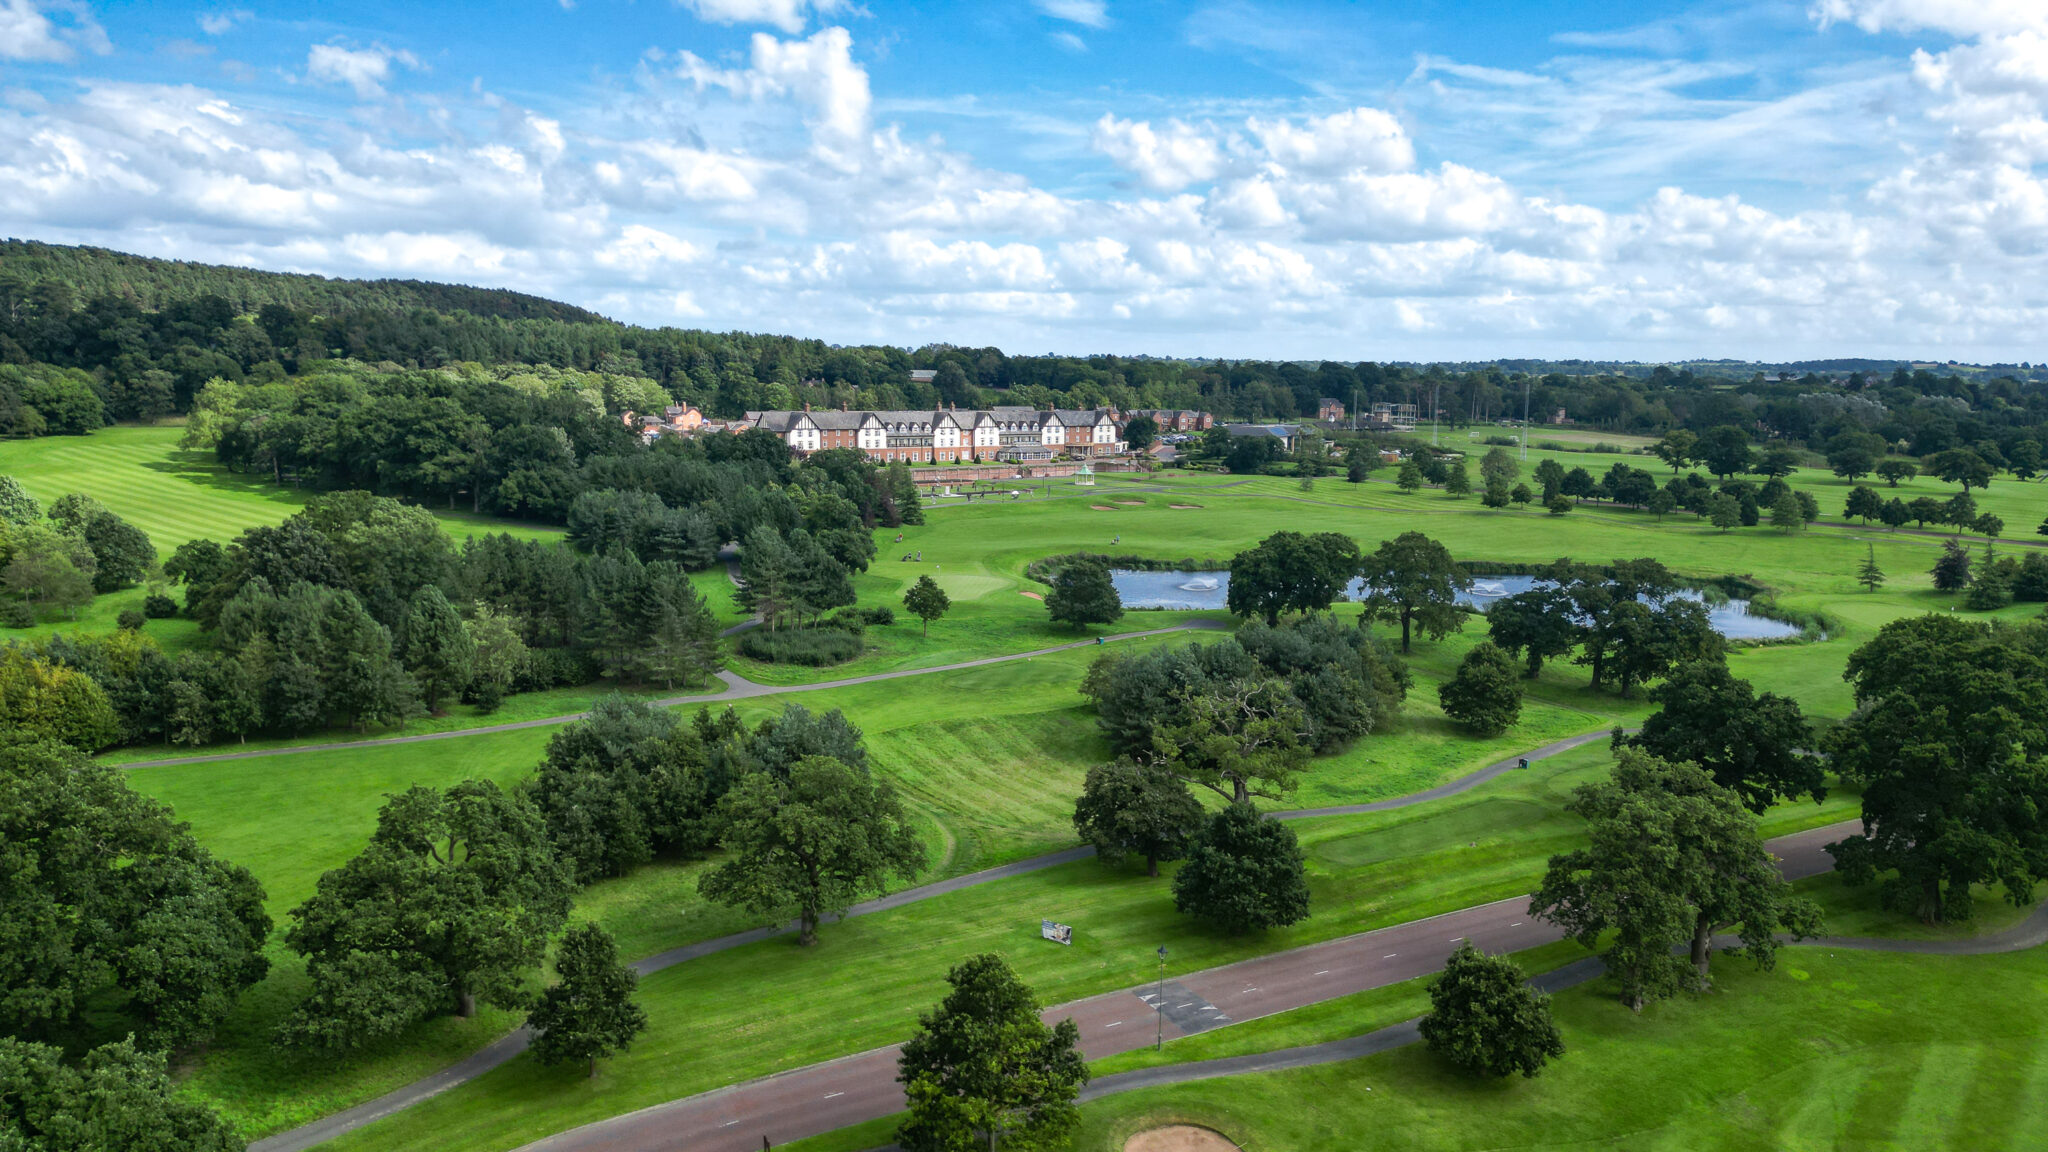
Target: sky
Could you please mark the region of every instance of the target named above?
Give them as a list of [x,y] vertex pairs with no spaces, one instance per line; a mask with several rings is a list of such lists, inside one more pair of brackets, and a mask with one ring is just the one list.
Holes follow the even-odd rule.
[[1016,0],[915,5],[868,0],[520,0],[502,3],[0,0],[0,234],[276,270],[440,280],[533,291],[633,323],[796,334],[841,343],[996,345],[1011,352],[1397,360],[1896,357],[1990,363],[2048,360],[2048,0],[1204,0]]

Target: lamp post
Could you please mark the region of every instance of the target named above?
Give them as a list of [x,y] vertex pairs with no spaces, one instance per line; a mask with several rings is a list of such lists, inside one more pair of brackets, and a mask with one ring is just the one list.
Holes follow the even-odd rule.
[[1156,1032],[1155,1051],[1163,1051],[1163,1011],[1164,1007],[1163,984],[1164,967],[1168,953],[1166,946],[1160,946],[1157,951],[1159,966],[1159,974],[1155,1005]]

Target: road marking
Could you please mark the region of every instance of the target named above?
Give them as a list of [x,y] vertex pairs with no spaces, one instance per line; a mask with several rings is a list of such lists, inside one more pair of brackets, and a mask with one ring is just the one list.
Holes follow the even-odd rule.
[[1450,942],[1459,942],[1465,939],[1462,935],[1461,937],[1456,937],[1450,938]]
[[1510,926],[1521,926],[1523,922],[1515,922]]
[[1318,976],[1329,974],[1330,970],[1321,970],[1312,974]]
[[825,1095],[823,1099],[829,1099],[844,1095],[844,1092],[834,1092]]
[[1112,1028],[1120,1025],[1123,1021],[1119,1020],[1105,1025],[1105,1028]]
[[1393,958],[1399,954],[1387,954],[1382,958]]
[[734,1120],[730,1120],[721,1125],[721,1127],[726,1127],[735,1125],[740,1122],[735,1118]]

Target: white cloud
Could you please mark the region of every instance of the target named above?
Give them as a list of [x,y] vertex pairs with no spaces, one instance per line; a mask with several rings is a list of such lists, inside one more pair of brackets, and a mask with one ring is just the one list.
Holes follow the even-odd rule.
[[1215,140],[1201,131],[1178,120],[1168,120],[1163,130],[1155,130],[1149,121],[1122,121],[1107,113],[1093,127],[1092,146],[1140,179],[1149,189],[1171,191],[1214,178],[1221,166],[1222,156]]
[[2048,31],[2048,5],[2038,0],[1817,0],[1810,12],[1823,28],[1835,23],[1850,23],[1867,32],[1934,30],[1965,37],[2002,34],[2026,30]]
[[703,21],[724,24],[768,24],[792,35],[802,31],[811,12],[821,16],[845,10],[848,6],[844,0],[680,0],[680,4]]
[[1050,38],[1054,43],[1071,52],[1078,53],[1085,53],[1089,50],[1086,42],[1079,36],[1069,31],[1062,30],[1051,33]]
[[394,50],[378,43],[366,49],[351,49],[335,44],[319,44],[308,49],[307,75],[310,79],[345,84],[351,87],[360,99],[373,99],[384,95],[384,84],[393,77],[394,64],[416,70],[422,65],[410,52]]
[[1353,170],[1386,172],[1407,170],[1415,165],[1414,147],[1402,125],[1391,115],[1379,109],[1361,107],[1327,116],[1308,118],[1300,125],[1285,119],[1266,122],[1253,117],[1246,125],[1272,159],[1293,170],[1309,173],[1330,173]]
[[65,0],[0,0],[0,59],[31,61],[67,61],[73,59],[79,49],[96,54],[111,52],[111,45],[104,31],[83,3]]
[[203,31],[210,36],[221,36],[230,31],[236,24],[253,19],[253,14],[245,9],[232,9],[200,14],[197,18],[198,22]]
[[1106,28],[1110,22],[1104,0],[1034,0],[1035,6],[1047,16],[1093,29]]
[[807,39],[782,41],[762,32],[752,37],[750,68],[727,70],[715,68],[688,51],[681,52],[678,74],[700,88],[722,87],[736,96],[757,100],[788,94],[807,107],[805,119],[812,132],[815,153],[841,169],[857,169],[869,145],[872,99],[867,72],[851,58],[851,36],[844,28],[823,29]]

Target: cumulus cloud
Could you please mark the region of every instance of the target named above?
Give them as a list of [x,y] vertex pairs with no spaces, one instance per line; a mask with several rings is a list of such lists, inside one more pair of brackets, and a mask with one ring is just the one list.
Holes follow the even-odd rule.
[[395,65],[417,70],[421,67],[419,60],[409,52],[391,49],[379,43],[365,49],[352,49],[336,44],[318,44],[308,49],[307,76],[312,80],[344,84],[352,88],[358,97],[366,100],[381,97],[385,91],[383,85],[392,79]]
[[767,24],[793,35],[802,31],[810,14],[822,16],[845,10],[847,6],[844,0],[680,0],[681,4],[701,20],[722,24]]
[[1309,173],[1329,173],[1352,170],[1387,172],[1410,169],[1416,160],[1413,145],[1401,124],[1391,115],[1379,109],[1361,107],[1327,116],[1309,118],[1299,124],[1285,119],[1271,121],[1249,120],[1247,126],[1273,160],[1291,169]]
[[2048,7],[2037,0],[1819,0],[1810,11],[1823,28],[1835,23],[1849,23],[1867,32],[1936,30],[1959,36],[1995,35],[2025,30],[2048,31]]
[[1095,123],[1091,140],[1094,148],[1137,177],[1146,187],[1161,191],[1172,191],[1212,179],[1221,168],[1222,154],[1215,140],[1203,131],[1177,120],[1169,120],[1163,129],[1155,130],[1150,121],[1126,121],[1106,113]]
[[70,61],[80,49],[97,55],[111,52],[111,45],[104,31],[84,5],[70,0],[0,0],[0,58],[25,61]]
[[681,53],[677,73],[700,88],[717,87],[741,97],[755,101],[787,95],[803,105],[817,155],[843,169],[858,168],[869,143],[872,97],[867,72],[851,58],[851,36],[844,28],[826,28],[803,40],[781,40],[761,32],[752,37],[750,66],[742,69],[718,69],[687,50]]
[[[433,91],[412,102],[436,111],[431,135],[362,114],[344,124],[282,113],[199,86],[78,81],[38,102],[0,106],[0,213],[23,233],[184,257],[335,274],[424,276],[522,288],[591,305],[629,320],[804,333],[839,341],[994,343],[1025,350],[1111,348],[1213,355],[1770,354],[1922,353],[1947,341],[2035,360],[2048,316],[2035,288],[2048,261],[2048,212],[2033,129],[2047,95],[2028,66],[2030,29],[1986,33],[1891,64],[1902,116],[1924,115],[1937,142],[1873,182],[1868,195],[1801,212],[1673,187],[1599,207],[1531,192],[1483,163],[1417,162],[1420,136],[1440,155],[1456,152],[1384,110],[1367,107],[1186,122],[1111,110],[1092,123],[1091,145],[1133,175],[1132,187],[1060,185],[992,168],[965,151],[882,124],[848,32],[830,27],[807,37],[757,33],[737,59],[712,62],[684,53],[648,67],[620,107],[530,109],[482,91]],[[318,71],[338,96],[380,93],[417,62],[387,49],[327,45],[341,53]]]

